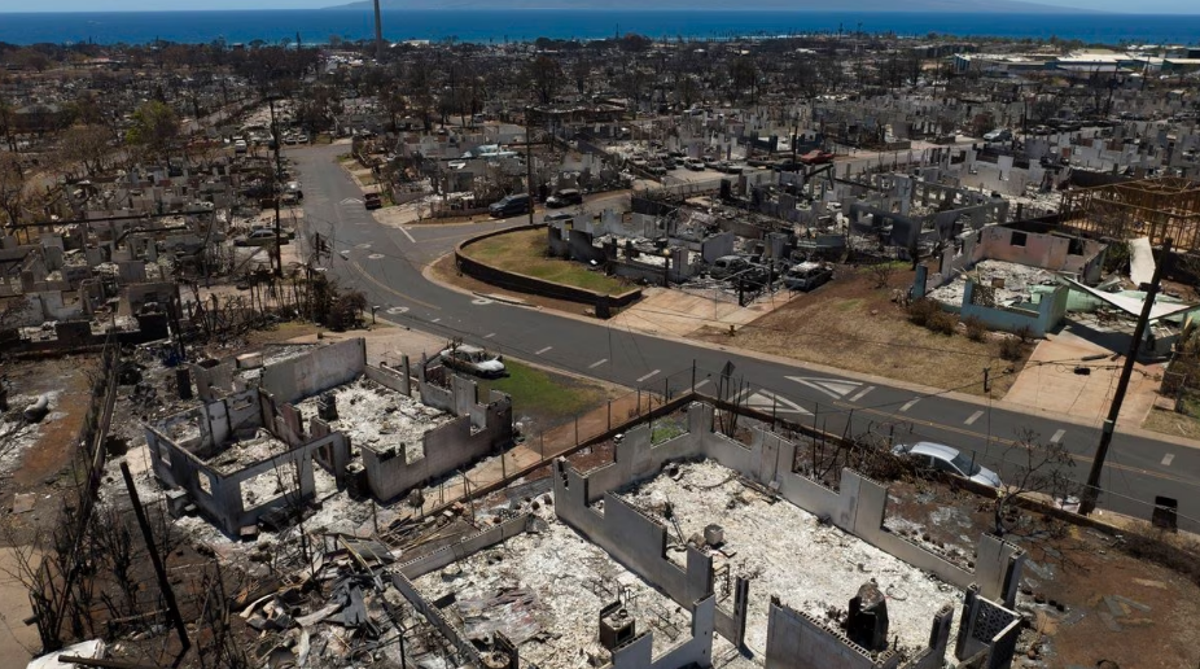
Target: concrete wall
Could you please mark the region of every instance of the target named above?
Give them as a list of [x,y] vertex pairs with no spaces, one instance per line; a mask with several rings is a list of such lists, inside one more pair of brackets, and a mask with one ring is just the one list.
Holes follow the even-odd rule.
[[990,669],[1009,669],[1014,654],[1016,642],[1020,634],[1022,615],[991,600],[972,587],[968,589],[965,597],[955,649],[955,657],[962,661],[986,653],[986,658],[980,666]]
[[769,607],[768,632],[765,665],[766,669],[892,669],[899,665],[900,658],[891,650],[873,653],[853,643],[838,629],[829,626],[803,613],[786,607],[773,597]]
[[[713,431],[713,407],[696,402],[688,408],[688,433],[652,447],[648,425],[630,430],[623,441],[615,447],[614,462],[582,476],[561,462],[556,463],[556,512],[586,535],[611,532],[624,536],[626,530],[607,527],[612,496],[606,493],[622,486],[657,475],[663,465],[670,460],[709,458],[761,484],[777,488],[784,499],[811,513],[826,518],[836,526],[963,590],[976,582],[987,597],[1005,601],[1018,581],[1024,554],[1021,548],[988,535],[982,535],[976,552],[980,557],[973,573],[884,527],[888,488],[849,469],[843,469],[839,491],[834,491],[790,470],[796,446],[772,433],[756,429],[750,448]],[[658,549],[660,534],[665,542],[665,529],[624,538],[641,541],[636,550]],[[603,516],[587,505],[603,497],[606,509]],[[627,521],[656,523],[637,513]],[[660,583],[646,572],[639,572],[654,583]],[[619,550],[628,551],[632,544],[624,544]],[[668,570],[664,578],[674,578],[674,574]]]
[[[980,231],[973,253],[973,262],[989,259],[1018,263],[1024,265],[1083,276],[1083,281],[1098,281],[1106,246],[1098,241],[1075,239],[1057,235],[1026,232],[993,225]],[[1023,245],[1013,245],[1014,236],[1023,236]]]
[[[451,422],[425,433],[422,439],[423,457],[411,463],[406,462],[404,454],[393,451],[380,451],[368,446],[361,447],[362,460],[371,494],[380,501],[387,502],[426,482],[457,470],[486,455],[509,446],[512,441],[512,412],[511,399],[504,394],[493,391],[488,403],[484,405],[473,404],[465,415],[461,414]],[[475,388],[473,382],[469,382],[471,390]]]
[[500,287],[594,306],[599,317],[608,318],[607,309],[624,307],[640,299],[642,295],[640,289],[635,288],[617,295],[608,295],[568,285],[556,283],[494,267],[470,257],[468,247],[472,244],[489,237],[510,232],[506,230],[501,230],[475,237],[460,244],[455,251],[456,265],[458,270],[474,278]]
[[[210,403],[202,407],[170,417],[155,426],[145,425],[145,431],[153,472],[168,487],[182,488],[199,510],[227,535],[236,536],[241,528],[257,524],[262,517],[274,511],[304,504],[314,496],[313,459],[319,453],[324,453],[322,459],[341,484],[345,467],[349,461],[349,442],[341,432],[325,432],[306,440],[301,435],[293,434],[282,440],[288,449],[260,462],[248,463],[237,471],[223,473],[209,464],[209,460],[220,453],[224,445],[241,433],[267,427],[275,435],[280,421],[270,398],[258,389],[250,389]],[[244,503],[241,487],[247,480],[292,465],[296,470],[295,490],[248,507]],[[199,436],[177,441],[169,437],[171,426],[193,421],[199,429]]]
[[691,608],[691,635],[657,658],[652,658],[653,633],[644,633],[626,644],[615,649],[612,655],[611,669],[682,669],[686,667],[709,667],[712,662],[712,647],[714,630],[715,598],[711,596],[695,603]]
[[[957,310],[964,320],[971,317],[978,318],[990,328],[1014,333],[1026,328],[1035,336],[1042,337],[1056,328],[1065,319],[1070,288],[1058,285],[1053,293],[1043,296],[1036,311],[1013,307],[990,307],[971,303],[974,297],[976,284],[972,281],[966,281],[962,305]],[[954,311],[954,305],[943,305],[947,310]]]
[[262,371],[261,386],[282,403],[292,403],[350,381],[363,374],[366,364],[365,339],[355,338],[323,347],[301,356],[266,366]]

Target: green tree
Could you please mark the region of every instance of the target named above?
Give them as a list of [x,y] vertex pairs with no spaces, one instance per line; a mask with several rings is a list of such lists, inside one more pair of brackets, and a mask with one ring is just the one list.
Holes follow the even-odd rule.
[[179,121],[174,111],[161,101],[153,100],[143,104],[134,112],[131,125],[126,137],[128,143],[137,147],[151,157],[162,158],[172,149],[180,130]]

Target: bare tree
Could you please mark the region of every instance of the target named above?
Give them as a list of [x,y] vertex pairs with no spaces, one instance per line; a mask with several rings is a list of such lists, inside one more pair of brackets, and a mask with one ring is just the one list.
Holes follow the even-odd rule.
[[1013,464],[1005,474],[1007,481],[997,492],[994,505],[994,530],[998,536],[1016,531],[1021,526],[1021,518],[1016,502],[1021,496],[1030,494],[1047,496],[1057,503],[1063,503],[1080,493],[1081,485],[1070,477],[1070,471],[1076,461],[1062,443],[1041,442],[1035,432],[1026,428],[1018,433],[1016,440],[1009,445],[1002,460]]
[[547,104],[551,102],[564,81],[564,76],[558,61],[546,55],[540,55],[528,64],[527,75],[529,85],[540,103]]

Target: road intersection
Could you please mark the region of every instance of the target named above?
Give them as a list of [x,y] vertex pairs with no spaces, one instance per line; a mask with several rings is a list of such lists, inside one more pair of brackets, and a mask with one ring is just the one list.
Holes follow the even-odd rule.
[[[1076,461],[1070,476],[1083,481],[1100,433],[1100,426],[980,397],[930,389],[702,343],[663,338],[616,327],[609,323],[520,306],[452,289],[426,279],[424,269],[463,239],[493,229],[523,225],[525,219],[480,223],[393,227],[380,224],[361,205],[361,191],[335,160],[343,146],[309,148],[288,153],[298,166],[305,184],[304,233],[320,233],[333,247],[328,269],[343,284],[363,291],[386,320],[445,337],[460,337],[508,355],[619,384],[675,393],[720,382],[722,373],[731,362],[737,380],[736,393],[747,406],[794,421],[810,423],[834,433],[886,432],[898,441],[923,439],[946,443],[972,455],[983,465],[1004,474],[1028,459],[1021,446],[1023,437],[1033,434],[1040,443],[1062,444]],[[1180,528],[1200,532],[1200,446],[1144,432],[1118,430],[1102,480],[1101,508],[1148,519],[1157,495],[1178,500]],[[624,196],[608,196],[589,202],[589,208],[600,208]]]

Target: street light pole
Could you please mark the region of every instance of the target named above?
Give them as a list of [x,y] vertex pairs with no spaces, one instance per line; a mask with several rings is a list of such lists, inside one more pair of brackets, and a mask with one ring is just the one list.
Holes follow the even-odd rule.
[[1169,262],[1172,244],[1172,238],[1166,238],[1162,244],[1161,260],[1157,265],[1130,344],[1107,417],[1104,423],[1100,440],[1090,471],[1080,507],[1080,514],[1088,515],[1095,509],[1098,499],[1100,478],[1124,398],[1126,394],[1141,343],[1149,323],[1152,308],[1159,290],[1161,278],[1165,267]]

